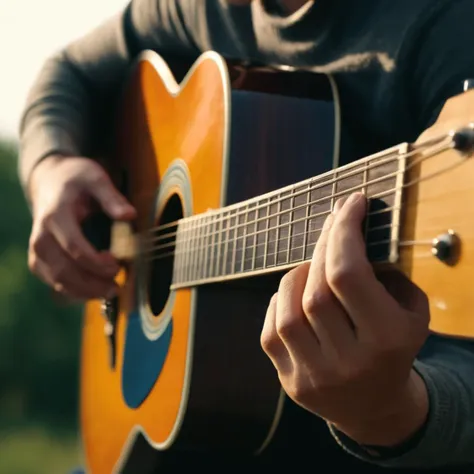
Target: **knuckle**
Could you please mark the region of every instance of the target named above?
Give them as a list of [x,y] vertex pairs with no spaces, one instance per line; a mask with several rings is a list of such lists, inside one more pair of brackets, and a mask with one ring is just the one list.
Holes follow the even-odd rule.
[[51,227],[56,219],[57,207],[55,207],[50,209],[42,215],[39,221],[39,224],[41,228],[46,229]]
[[92,186],[103,187],[108,185],[109,184],[109,180],[107,175],[104,170],[101,169],[103,168],[97,167],[89,173],[88,180],[89,184]]
[[308,393],[309,391],[307,387],[299,383],[297,383],[292,385],[289,389],[287,389],[288,396],[296,402],[299,403],[303,403],[308,397]]
[[385,360],[395,358],[407,350],[409,343],[410,336],[407,333],[404,337],[403,334],[397,327],[392,327],[377,332],[377,334],[372,340],[372,342],[369,346],[369,351],[371,355],[368,359],[372,360]]
[[65,242],[64,246],[65,250],[73,259],[77,261],[81,259],[82,255],[80,248],[80,247],[76,241],[71,238]]
[[52,278],[55,283],[56,284],[60,284],[64,286],[64,280],[66,276],[68,273],[68,266],[63,264],[58,264],[60,265],[55,265],[51,267],[51,274]]
[[277,350],[279,346],[279,340],[276,334],[269,330],[264,328],[261,333],[260,339],[260,343],[263,350],[268,354],[274,354]]
[[37,274],[39,269],[39,260],[37,254],[34,252],[30,251],[28,254],[28,266],[29,270],[35,274]]
[[324,390],[324,381],[319,378],[316,379],[309,374],[297,370],[293,375],[291,383],[286,389],[287,394],[296,402],[303,404],[310,399],[314,401]]
[[45,252],[47,241],[47,235],[46,231],[42,231],[38,233],[31,236],[30,241],[30,249],[32,254],[35,255],[40,255]]
[[341,383],[350,383],[358,380],[362,377],[365,372],[367,365],[362,361],[358,358],[355,360],[348,360],[342,361],[338,364],[336,372],[334,374]]
[[280,281],[278,292],[285,294],[292,290],[291,289],[293,285],[293,270],[291,270],[282,277]]
[[294,337],[295,333],[299,332],[300,327],[302,322],[301,316],[296,314],[286,313],[279,317],[276,322],[276,326],[277,334],[283,339],[289,339]]
[[358,277],[357,269],[354,266],[341,263],[342,264],[337,265],[330,270],[327,275],[327,279],[328,283],[332,288],[336,288],[340,290],[351,286],[357,281]]
[[56,283],[53,284],[53,288],[55,292],[56,292],[63,295],[69,295],[69,293],[64,285],[64,284],[56,282]]
[[303,295],[302,306],[304,312],[308,315],[317,315],[324,314],[329,307],[333,304],[333,295],[329,289],[324,289],[322,290],[318,289],[312,292],[308,292]]
[[274,315],[278,293],[275,293],[272,297],[269,303],[266,316],[266,320],[263,326],[260,336],[260,343],[262,347],[266,353],[273,353],[275,348],[278,343],[278,338],[274,330],[274,325],[268,321],[273,321]]

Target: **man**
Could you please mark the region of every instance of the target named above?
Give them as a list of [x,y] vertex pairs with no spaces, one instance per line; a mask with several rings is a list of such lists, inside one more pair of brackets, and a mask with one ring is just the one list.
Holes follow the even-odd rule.
[[[474,76],[474,57],[470,45],[474,7],[472,0],[314,0],[233,0],[133,0],[124,12],[55,55],[45,64],[30,93],[21,124],[20,176],[34,216],[28,260],[32,271],[61,294],[80,299],[111,296],[118,290],[112,280],[119,267],[109,254],[95,252],[80,232],[80,222],[91,210],[91,200],[96,200],[113,219],[134,219],[135,211],[113,185],[104,168],[113,169],[113,162],[103,166],[89,158],[100,147],[112,115],[117,92],[134,58],[144,49],[153,49],[166,56],[197,57],[203,50],[214,49],[225,57],[310,67],[316,71],[332,73],[338,82],[345,121],[356,127],[366,139],[357,143],[359,157],[399,142],[413,140],[435,120],[445,100],[462,91],[462,81]],[[393,467],[440,467],[474,463],[474,344],[428,335],[429,314],[424,296],[401,277],[381,285],[365,258],[359,229],[367,204],[359,194],[339,204],[326,224],[312,261],[288,272],[270,303],[262,333],[262,346],[275,365],[285,391],[308,415],[324,419],[334,439],[348,452],[369,464]],[[387,291],[388,283],[402,291]]]

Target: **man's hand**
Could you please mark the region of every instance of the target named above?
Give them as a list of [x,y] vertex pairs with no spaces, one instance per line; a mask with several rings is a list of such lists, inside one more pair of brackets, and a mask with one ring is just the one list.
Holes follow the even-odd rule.
[[33,224],[29,247],[29,266],[32,272],[60,293],[72,299],[86,299],[113,296],[117,290],[114,279],[119,269],[117,262],[108,252],[98,252],[87,240],[81,231],[81,223],[94,209],[98,204],[113,220],[126,220],[135,217],[135,210],[118,191],[103,168],[97,162],[81,157],[49,157],[39,164],[32,174],[30,185],[30,193],[32,202]]
[[394,271],[386,274],[383,282],[377,278],[366,256],[364,240],[361,230],[367,204],[364,195],[354,194],[344,204],[338,203],[334,212],[326,221],[311,262],[298,267],[283,276],[279,289],[270,302],[261,338],[262,347],[275,365],[282,385],[289,397],[306,409],[320,416],[359,443],[390,446],[400,443],[416,431],[425,421],[428,409],[428,399],[425,384],[411,366],[428,333],[429,311],[426,297],[404,277]]

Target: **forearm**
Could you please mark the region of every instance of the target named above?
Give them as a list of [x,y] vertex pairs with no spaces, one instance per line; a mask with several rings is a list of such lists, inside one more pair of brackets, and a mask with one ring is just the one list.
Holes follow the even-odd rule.
[[129,62],[123,27],[125,13],[113,17],[83,37],[70,44],[57,54],[47,60],[33,84],[27,98],[20,126],[20,146],[19,171],[21,182],[27,194],[31,172],[42,159],[50,155],[90,155],[94,153],[97,142],[109,121],[106,112],[112,113],[112,103]]
[[429,468],[470,464],[474,464],[474,453],[472,449],[474,442],[474,343],[455,341],[432,336],[428,341],[415,365],[417,371],[425,382],[429,399],[429,414],[426,422],[415,435],[399,445],[386,449],[373,449],[361,446],[330,427],[332,434],[343,448],[352,454],[366,461],[388,467]]
[[61,54],[48,60],[34,83],[27,100],[20,127],[20,147],[19,170],[20,178],[26,192],[28,186],[31,172],[42,159],[50,155],[79,155],[85,146],[85,138],[87,131],[89,105],[91,100],[77,75]]

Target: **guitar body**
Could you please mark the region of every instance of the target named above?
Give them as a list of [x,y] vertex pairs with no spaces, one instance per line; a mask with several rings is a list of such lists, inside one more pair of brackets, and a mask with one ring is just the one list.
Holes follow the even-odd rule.
[[87,470],[94,474],[124,473],[143,474],[166,471],[167,459],[189,456],[189,467],[200,454],[226,459],[290,459],[316,455],[319,462],[328,461],[343,470],[361,467],[368,474],[379,470],[344,453],[330,436],[324,422],[302,410],[284,396],[275,369],[259,345],[268,302],[277,289],[282,272],[309,259],[324,220],[336,197],[362,188],[374,203],[381,195],[384,207],[370,210],[364,232],[373,263],[394,264],[426,292],[430,300],[432,332],[474,338],[474,322],[468,310],[474,303],[474,294],[468,285],[474,259],[474,230],[461,204],[473,201],[474,151],[474,91],[449,100],[436,124],[411,145],[403,144],[352,163],[355,154],[341,125],[337,88],[331,76],[275,68],[235,65],[213,52],[204,53],[194,64],[168,64],[157,54],[146,52],[134,68],[124,90],[113,153],[116,165],[125,172],[120,184],[138,212],[135,231],[139,251],[118,276],[123,288],[118,299],[107,302],[91,301],[85,310],[81,364],[81,425]]
[[[265,450],[278,429],[284,398],[276,372],[260,346],[260,335],[268,303],[278,284],[279,274],[169,291],[171,267],[168,263],[144,258],[141,262],[129,265],[120,277],[124,283],[113,322],[113,346],[104,331],[105,322],[100,301],[87,304],[84,319],[81,370],[81,423],[86,462],[90,473],[131,472],[138,473],[153,472],[163,455],[172,450],[237,453],[241,456],[251,456]],[[146,53],[133,71],[125,91],[117,138],[115,155],[125,170],[127,196],[138,211],[137,232],[142,234],[152,227],[237,202],[331,169],[339,144],[336,132],[338,111],[329,79],[325,76],[290,75],[283,73],[262,71],[253,75],[228,67],[221,57],[212,53],[202,55],[179,85],[164,60],[155,54]],[[288,98],[286,90],[300,96]]]

